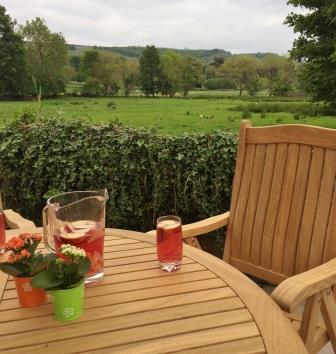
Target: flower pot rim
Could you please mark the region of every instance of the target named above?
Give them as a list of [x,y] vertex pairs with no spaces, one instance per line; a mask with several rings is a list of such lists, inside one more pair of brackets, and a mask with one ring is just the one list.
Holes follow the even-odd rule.
[[52,292],[56,292],[54,291],[61,292],[65,292],[70,290],[75,289],[82,285],[83,283],[84,285],[84,280],[85,280],[83,277],[82,281],[78,282],[76,286],[69,288],[64,289],[60,288],[51,289],[48,291]]

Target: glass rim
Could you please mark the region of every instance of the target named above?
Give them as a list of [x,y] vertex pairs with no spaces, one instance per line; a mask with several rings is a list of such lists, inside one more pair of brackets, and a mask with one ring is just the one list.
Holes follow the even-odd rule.
[[165,215],[158,217],[156,221],[156,224],[160,224],[158,223],[164,220],[171,220],[178,221],[181,225],[182,223],[181,218],[179,216],[173,215]]
[[46,204],[49,206],[53,206],[54,202],[53,199],[57,199],[61,197],[76,193],[81,194],[86,194],[84,193],[90,194],[90,193],[94,195],[95,194],[98,196],[102,196],[105,200],[106,201],[109,199],[108,192],[106,188],[102,188],[104,189],[90,190],[82,190],[70,191],[57,194],[47,199]]

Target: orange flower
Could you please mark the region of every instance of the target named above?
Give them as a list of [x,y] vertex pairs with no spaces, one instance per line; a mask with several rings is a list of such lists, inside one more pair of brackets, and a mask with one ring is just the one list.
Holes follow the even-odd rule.
[[35,242],[36,241],[40,242],[42,239],[42,235],[40,234],[36,234],[38,233],[34,234],[33,233],[32,238]]
[[[17,270],[17,274],[21,274],[18,276],[32,276],[36,274],[39,270],[38,266],[43,262],[44,256],[41,257],[41,252],[39,251],[36,252],[36,247],[38,243],[42,240],[42,236],[39,234],[22,233],[17,236],[12,237],[5,245],[5,254],[0,257],[0,269],[6,273],[11,274],[11,269],[13,268]],[[6,269],[6,263],[12,266]]]
[[30,233],[22,233],[19,235],[19,239],[20,238],[25,241],[26,240],[30,240],[32,236],[31,235]]
[[21,248],[25,245],[25,243],[21,238],[17,237],[14,237],[8,241],[5,246],[6,250],[17,250]]
[[21,250],[20,254],[22,257],[22,258],[26,257],[27,258],[31,256],[30,252],[28,250],[24,249],[22,250]]
[[10,264],[14,263],[14,256],[15,255],[11,254],[9,255],[8,256],[6,262],[8,263],[12,263]]
[[23,258],[20,254],[11,254],[8,259],[8,263],[15,263],[19,261]]

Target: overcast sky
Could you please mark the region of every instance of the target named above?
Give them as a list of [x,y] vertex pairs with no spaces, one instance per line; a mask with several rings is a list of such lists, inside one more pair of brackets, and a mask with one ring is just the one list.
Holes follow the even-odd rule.
[[76,44],[106,46],[120,46],[153,44],[158,47],[201,49],[209,49],[218,48],[227,50],[233,53],[262,52],[272,52],[284,54],[291,48],[294,36],[292,29],[282,23],[292,8],[286,4],[288,0],[53,0],[0,0],[0,4],[6,7],[8,13],[21,24],[36,17],[43,17],[52,31],[62,33],[68,43]]

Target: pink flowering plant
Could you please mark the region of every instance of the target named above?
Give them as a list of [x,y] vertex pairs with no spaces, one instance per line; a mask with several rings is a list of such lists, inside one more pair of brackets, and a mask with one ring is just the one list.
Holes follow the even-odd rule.
[[42,237],[40,234],[22,233],[18,236],[12,237],[5,245],[5,254],[1,257],[5,260],[0,263],[0,270],[15,277],[31,277],[43,270],[52,259],[54,255],[44,255],[40,252],[36,251],[38,244],[42,241]]
[[83,249],[67,244],[63,244],[60,248],[56,258],[50,261],[46,269],[35,276],[32,280],[32,286],[39,288],[43,288],[46,290],[54,290],[74,288],[82,282],[90,268],[90,261]]

